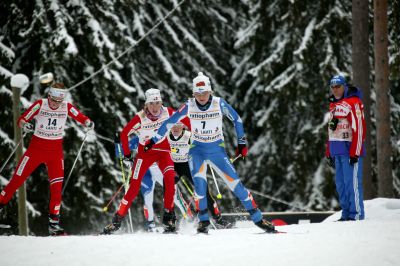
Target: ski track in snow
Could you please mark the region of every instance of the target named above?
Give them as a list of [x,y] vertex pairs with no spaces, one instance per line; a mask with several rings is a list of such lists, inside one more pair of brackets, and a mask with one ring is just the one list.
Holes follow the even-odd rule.
[[190,224],[182,227],[178,234],[144,233],[126,234],[106,236],[29,237],[13,236],[0,236],[1,251],[0,260],[0,266],[33,265],[144,265],[252,265],[294,265],[298,266],[323,265],[360,265],[365,266],[400,265],[400,255],[398,248],[400,241],[400,200],[390,199],[377,199],[365,202],[367,219],[363,221],[351,222],[333,222],[340,217],[340,213],[336,213],[322,223],[291,225],[277,227],[288,234],[266,234],[249,222],[238,222],[238,228],[221,230],[210,230],[208,235],[196,234],[194,225]]

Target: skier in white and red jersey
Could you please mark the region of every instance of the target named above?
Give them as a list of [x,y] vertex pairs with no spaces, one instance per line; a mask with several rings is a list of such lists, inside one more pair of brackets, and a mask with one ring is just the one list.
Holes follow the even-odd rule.
[[[168,119],[174,111],[172,108],[163,106],[160,90],[151,88],[145,92],[145,105],[143,109],[133,117],[133,118],[123,129],[120,135],[121,142],[124,154],[124,160],[129,162],[133,160],[129,146],[129,135],[136,134],[139,138],[139,142],[138,151],[134,160],[132,168],[132,174],[129,188],[122,200],[119,207],[112,220],[112,223],[108,224],[103,230],[103,234],[110,234],[119,229],[122,221],[140,190],[142,179],[146,172],[153,163],[157,162],[160,169],[164,176],[164,213],[163,218],[164,232],[175,232],[176,228],[176,217],[174,211],[175,177],[174,166],[170,153],[170,146],[166,138],[161,139],[159,144],[155,145],[154,150],[146,152],[144,150],[144,145],[155,133],[164,121]],[[189,126],[187,119],[186,123]]]
[[365,216],[363,201],[362,170],[363,157],[365,154],[364,144],[366,128],[364,117],[364,109],[361,97],[361,91],[357,88],[346,83],[343,76],[338,75],[331,78],[329,83],[332,94],[330,97],[330,104],[329,108],[331,115],[328,132],[329,138],[327,145],[326,154],[327,161],[330,166],[335,169],[336,174],[335,181],[342,213],[339,221],[363,220]]
[[252,220],[257,226],[269,233],[276,233],[274,225],[262,217],[262,213],[258,208],[251,194],[245,187],[241,181],[228,157],[224,147],[223,122],[222,120],[224,115],[234,123],[235,128],[238,140],[237,155],[244,157],[247,155],[247,146],[242,121],[236,111],[222,98],[213,96],[210,79],[200,71],[197,76],[193,80],[193,97],[180,107],[177,112],[163,123],[155,136],[146,143],[145,150],[151,151],[153,147],[157,146],[160,140],[164,139],[170,127],[182,119],[188,117],[190,120],[192,136],[192,141],[189,153],[189,164],[195,187],[195,195],[199,200],[199,206],[200,210],[198,216],[200,221],[197,228],[198,233],[207,233],[210,223],[207,207],[207,180],[206,175],[208,164],[216,170],[226,183],[229,188],[241,202],[249,213]]
[[[69,102],[65,101],[66,91],[63,83],[55,83],[50,87],[47,98],[40,99],[35,102],[19,117],[18,122],[19,127],[29,130],[35,129],[30,144],[20,160],[11,180],[0,194],[0,206],[6,205],[10,200],[15,192],[25,181],[28,177],[40,164],[44,163],[47,167],[50,185],[49,222],[49,235],[60,235],[64,234],[64,230],[60,225],[60,209],[62,198],[62,186],[64,177],[63,142],[63,136],[65,124],[68,116],[81,123],[90,129],[94,129],[94,123]],[[35,126],[29,122],[35,118]]]

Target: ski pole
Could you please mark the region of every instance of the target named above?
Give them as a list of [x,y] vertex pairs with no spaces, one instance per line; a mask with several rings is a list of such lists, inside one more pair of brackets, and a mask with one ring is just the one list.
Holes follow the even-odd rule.
[[172,151],[163,149],[156,148],[152,148],[149,150],[159,151],[163,152],[167,152],[169,153]]
[[[122,174],[123,184],[125,189],[125,193],[127,192],[129,188],[129,184],[130,174],[128,175],[128,179],[125,178],[125,172],[123,164],[123,156],[119,139],[119,135],[118,132],[116,132],[114,140],[115,145],[117,145],[118,152],[121,170]],[[129,218],[128,222],[128,226],[132,234],[133,232],[133,226],[131,212],[129,208],[128,213]]]
[[218,199],[221,199],[222,197],[222,196],[219,189],[216,179],[212,166],[210,166],[210,168],[214,182],[218,193],[217,196]]
[[28,132],[24,132],[24,133],[22,137],[12,151],[6,160],[3,164],[0,170],[0,174],[1,173],[7,164],[10,159],[13,155],[19,146],[22,142],[24,137],[25,137]]
[[195,210],[196,210],[195,196],[194,193],[183,177],[183,176],[179,179],[181,179],[184,185],[184,186],[191,196],[190,198],[189,196],[189,201],[188,205],[192,204]]
[[242,156],[240,153],[239,155],[233,158],[230,158],[230,162],[232,163],[236,161],[237,159],[242,157]]
[[[177,207],[182,213],[184,219],[187,219],[188,217],[188,213],[187,208],[182,195],[178,187],[176,185],[176,189],[175,193],[176,201],[181,205]],[[175,202],[175,199],[174,200]]]
[[180,179],[181,179],[184,185],[191,195],[192,196],[194,196],[194,193],[190,187],[187,183],[185,179],[184,177],[183,179],[183,175]]
[[105,207],[103,209],[104,212],[107,212],[108,210],[109,205],[113,202],[115,198],[121,191],[124,186],[124,185],[123,183],[120,187],[112,197]]
[[62,191],[62,195],[64,195],[64,193],[70,178],[77,161],[84,145],[86,141],[87,136],[87,132],[86,131],[85,136],[83,140],[79,150],[72,167],[67,178]]

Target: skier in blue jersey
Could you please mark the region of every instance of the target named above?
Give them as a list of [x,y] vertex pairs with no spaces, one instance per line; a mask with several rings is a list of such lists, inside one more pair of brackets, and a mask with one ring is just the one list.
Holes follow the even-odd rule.
[[199,223],[197,229],[198,233],[207,233],[210,225],[210,222],[207,210],[207,199],[206,195],[207,187],[207,177],[206,179],[207,166],[213,167],[218,174],[223,178],[229,188],[241,202],[249,213],[252,220],[257,226],[269,233],[275,233],[276,231],[273,224],[264,219],[253,198],[250,192],[244,187],[228,157],[224,147],[223,125],[222,120],[224,115],[234,123],[235,128],[238,140],[237,155],[244,157],[247,155],[247,149],[245,136],[242,121],[236,111],[223,99],[212,95],[211,80],[200,71],[197,77],[193,79],[193,94],[194,98],[191,98],[184,104],[173,115],[163,122],[156,135],[145,144],[144,150],[147,151],[167,134],[168,130],[177,122],[186,117],[190,119],[192,135],[192,143],[189,153],[189,163],[195,187],[195,195],[199,200]]

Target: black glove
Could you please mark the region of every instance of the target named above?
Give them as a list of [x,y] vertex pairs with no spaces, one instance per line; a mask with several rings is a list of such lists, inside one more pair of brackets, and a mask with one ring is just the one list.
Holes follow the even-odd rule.
[[334,117],[333,117],[328,124],[329,125],[329,129],[333,130],[332,131],[336,130],[339,120],[338,118]]
[[146,152],[151,149],[154,144],[155,144],[153,140],[151,139],[148,141],[147,141],[144,147],[144,151]]
[[28,122],[23,125],[23,130],[26,132],[33,132],[34,130],[34,125],[30,123],[29,124]]
[[175,184],[177,184],[180,180],[180,176],[179,175],[175,175]]
[[85,125],[88,130],[93,130],[95,125],[94,126],[94,122],[90,120],[86,120]]
[[132,161],[134,161],[132,157],[132,156],[131,152],[129,155],[125,155],[123,159],[123,163],[125,166],[126,167],[129,169],[133,167],[134,162]]
[[326,157],[326,161],[329,167],[332,167],[330,168],[335,169],[335,159],[329,156],[330,157]]
[[350,156],[349,163],[351,166],[354,166],[354,164],[358,163],[358,156],[353,156],[355,157]]

